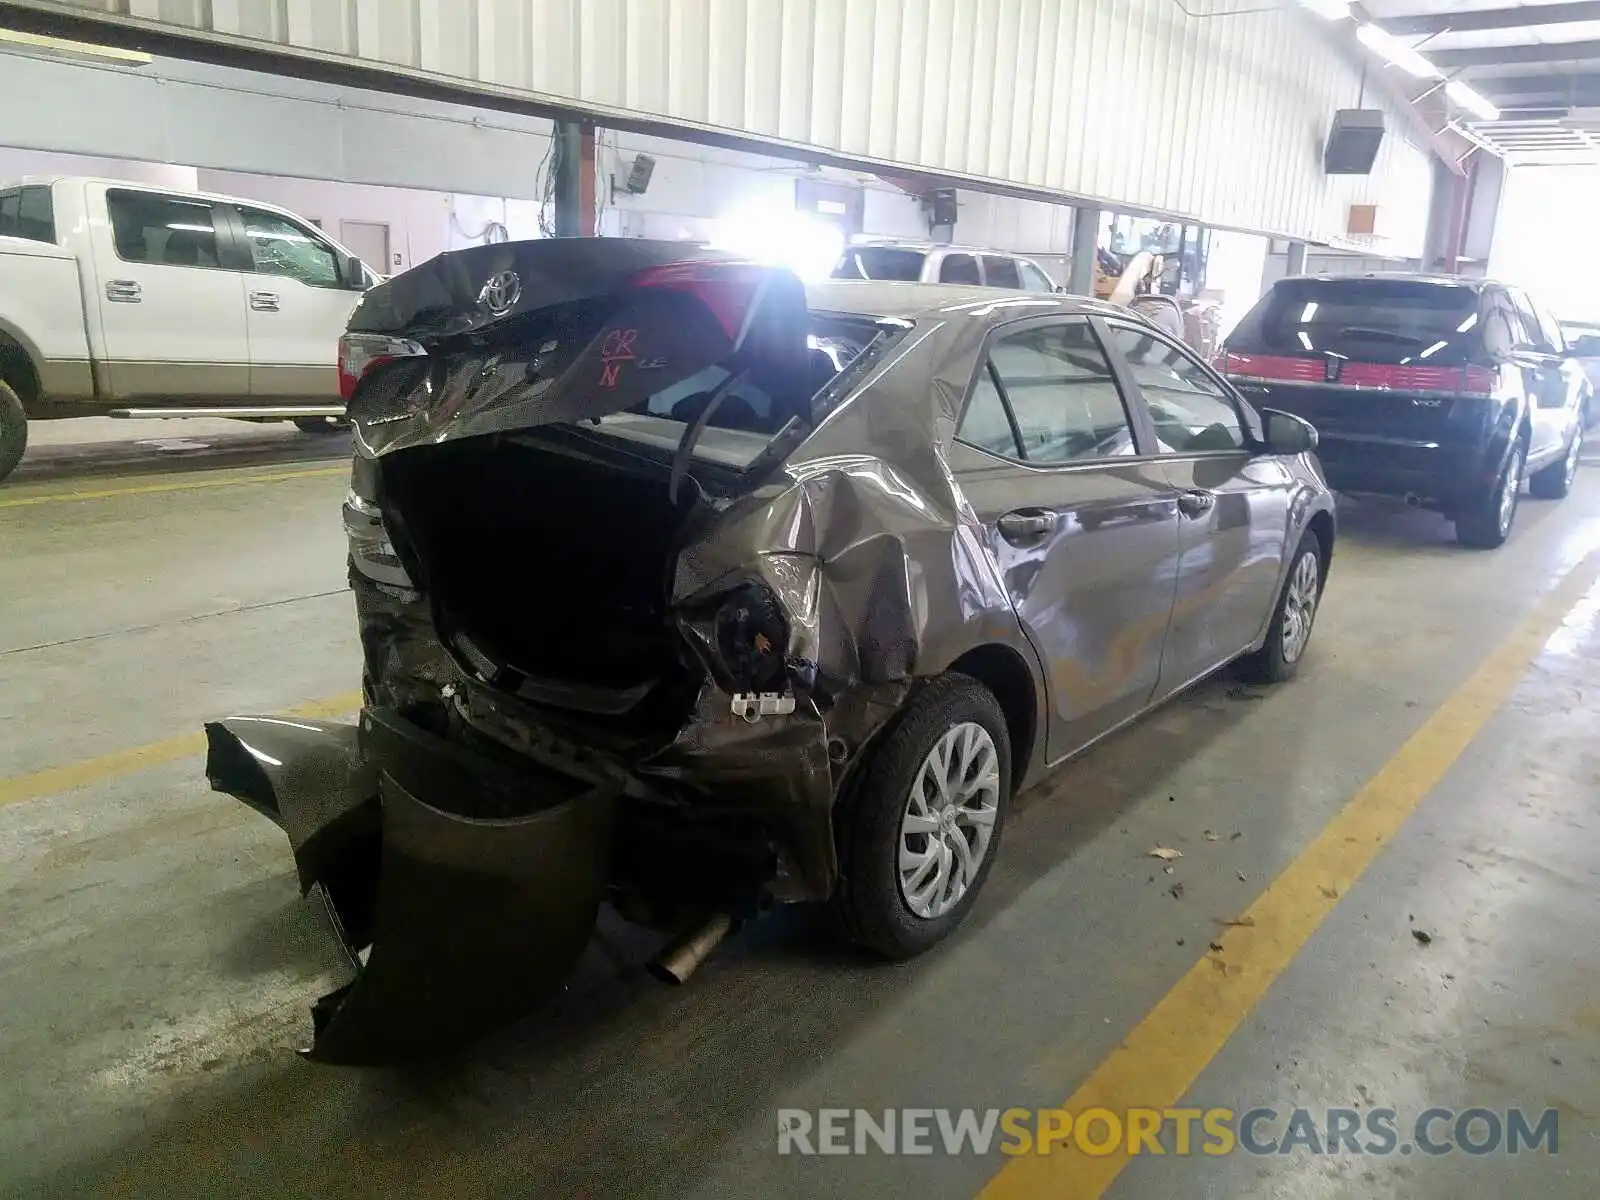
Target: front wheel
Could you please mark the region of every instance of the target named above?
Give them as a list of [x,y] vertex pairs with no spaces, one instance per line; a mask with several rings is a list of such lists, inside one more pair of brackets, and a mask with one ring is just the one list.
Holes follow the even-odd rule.
[[1519,501],[1526,453],[1525,446],[1519,441],[1514,446],[1509,460],[1496,487],[1486,496],[1458,515],[1454,520],[1458,541],[1471,548],[1492,549],[1502,545],[1509,535]]
[[1260,649],[1241,658],[1238,663],[1239,674],[1248,681],[1258,683],[1276,683],[1286,681],[1294,675],[1307,647],[1323,587],[1321,547],[1314,533],[1307,531],[1298,545],[1271,621],[1266,640]]
[[1581,456],[1583,440],[1583,428],[1581,423],[1575,427],[1566,452],[1561,459],[1529,477],[1529,490],[1531,495],[1539,499],[1559,500],[1569,493],[1575,480]]
[[889,958],[905,958],[924,951],[949,934],[965,918],[993,863],[1010,795],[1011,752],[1005,719],[994,696],[973,678],[952,673],[935,680],[913,698],[872,750],[841,804],[837,817],[841,859],[841,883],[832,905],[848,937]]
[[15,391],[4,379],[0,379],[0,480],[6,478],[17,466],[24,454],[28,438],[28,426],[27,417],[20,398]]

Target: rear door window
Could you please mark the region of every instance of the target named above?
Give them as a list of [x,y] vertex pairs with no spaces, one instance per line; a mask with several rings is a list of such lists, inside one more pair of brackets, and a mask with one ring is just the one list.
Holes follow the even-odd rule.
[[1017,261],[1008,257],[985,255],[983,261],[985,280],[989,286],[1017,289],[1023,287]]
[[8,236],[48,243],[55,243],[52,194],[49,187],[29,185],[0,192],[0,236]]
[[1103,348],[1085,320],[1033,326],[998,338],[991,346],[956,436],[963,441],[988,451],[1041,464],[1061,464],[1133,455],[1136,449],[1127,410]]
[[106,194],[116,253],[123,261],[187,267],[214,268],[219,266],[218,243],[212,206],[206,202],[113,188]]
[[967,254],[952,254],[945,257],[940,268],[940,282],[950,284],[962,284],[977,285],[982,283],[977,257]]
[[1269,355],[1306,356],[1331,352],[1359,362],[1460,365],[1469,360],[1477,349],[1478,294],[1472,287],[1407,279],[1347,278],[1279,280],[1227,338],[1228,350]]
[[833,273],[834,278],[849,279],[914,282],[920,281],[926,256],[923,251],[898,247],[867,246],[848,248]]

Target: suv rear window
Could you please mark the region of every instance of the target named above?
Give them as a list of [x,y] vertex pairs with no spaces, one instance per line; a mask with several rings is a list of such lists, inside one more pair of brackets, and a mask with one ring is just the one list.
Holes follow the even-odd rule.
[[1472,357],[1478,344],[1476,330],[1479,297],[1473,288],[1415,280],[1350,278],[1279,280],[1227,338],[1228,349],[1241,352],[1296,356],[1332,352],[1363,362],[1460,365]]
[[920,281],[926,255],[924,251],[891,247],[850,247],[833,272],[833,278],[912,282]]
[[9,236],[53,244],[56,240],[53,216],[53,203],[50,187],[31,185],[0,191],[0,236]]

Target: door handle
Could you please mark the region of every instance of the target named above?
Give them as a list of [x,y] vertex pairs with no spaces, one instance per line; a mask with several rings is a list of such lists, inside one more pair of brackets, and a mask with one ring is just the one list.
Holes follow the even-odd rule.
[[1177,499],[1178,508],[1183,515],[1192,518],[1199,518],[1210,512],[1215,505],[1216,497],[1212,492],[1201,490],[1187,490],[1180,493]]
[[277,294],[266,292],[251,292],[249,296],[250,307],[255,311],[270,312],[280,311],[280,299]]
[[1025,509],[1008,513],[1000,517],[997,523],[1000,534],[1008,541],[1016,544],[1032,542],[1044,536],[1054,529],[1057,523],[1057,514],[1051,510]]
[[109,280],[106,285],[106,296],[108,301],[115,303],[140,303],[142,298],[142,287],[138,282],[130,280]]

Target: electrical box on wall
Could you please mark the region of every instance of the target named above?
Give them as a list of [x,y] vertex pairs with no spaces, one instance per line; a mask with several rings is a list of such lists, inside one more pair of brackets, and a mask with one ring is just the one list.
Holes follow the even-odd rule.
[[1364,204],[1350,205],[1347,223],[1347,233],[1351,236],[1374,236],[1376,232],[1378,210],[1376,205]]
[[1324,172],[1331,175],[1355,174],[1371,174],[1384,137],[1384,116],[1381,110],[1363,109],[1344,109],[1335,113],[1324,151]]

